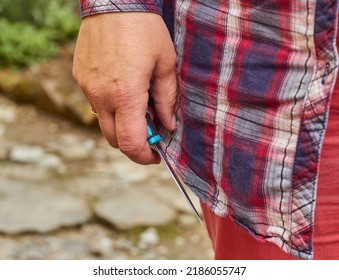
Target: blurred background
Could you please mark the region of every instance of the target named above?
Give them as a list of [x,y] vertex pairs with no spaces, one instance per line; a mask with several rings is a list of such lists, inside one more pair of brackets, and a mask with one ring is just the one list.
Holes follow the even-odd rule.
[[[72,60],[77,32],[80,24],[78,0],[1,0],[0,5],[0,259],[210,259],[213,255],[210,242],[204,229],[200,226],[163,165],[146,167],[134,164],[116,150],[110,148],[100,133],[96,119],[91,113],[85,98],[73,80],[71,74]],[[200,209],[198,200],[190,193],[196,206]]]

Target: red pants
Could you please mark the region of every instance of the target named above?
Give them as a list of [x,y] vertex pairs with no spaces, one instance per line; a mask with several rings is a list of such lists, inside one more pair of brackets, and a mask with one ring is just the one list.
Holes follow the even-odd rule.
[[[318,184],[317,199],[315,213],[314,252],[314,259],[339,259],[339,78],[337,80],[331,103],[329,120],[321,154],[320,169]],[[225,218],[221,218],[215,215],[208,207],[201,203],[202,208],[209,235],[212,241],[215,252],[215,259],[297,259],[282,251],[278,246],[271,243],[264,243],[256,240],[245,231]]]

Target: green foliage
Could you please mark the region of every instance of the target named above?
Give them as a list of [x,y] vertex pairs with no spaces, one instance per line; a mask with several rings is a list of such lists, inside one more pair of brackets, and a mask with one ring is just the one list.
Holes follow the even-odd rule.
[[44,8],[44,0],[1,0],[0,5],[0,16],[6,18],[10,21],[15,22],[13,21],[36,22],[42,17],[42,12]]
[[52,33],[52,37],[56,40],[61,41],[74,37],[77,33],[79,28],[79,17],[69,5],[63,5],[58,1],[50,1],[46,9],[45,14],[42,25]]
[[64,16],[63,20],[66,21],[70,19],[73,21],[78,16],[76,15],[78,4],[78,0],[0,0],[0,17],[6,17],[9,21],[14,22],[20,21],[21,22],[28,22],[36,26],[44,26],[49,17],[57,17]]
[[79,28],[80,20],[76,8],[79,1],[69,0],[0,0],[0,67],[9,66],[26,66],[40,61],[56,54],[56,43],[61,43],[75,37]]
[[4,19],[0,19],[0,66],[24,66],[33,64],[56,54],[57,48],[54,42],[50,38],[47,32],[41,31],[28,24],[22,23],[10,23]]

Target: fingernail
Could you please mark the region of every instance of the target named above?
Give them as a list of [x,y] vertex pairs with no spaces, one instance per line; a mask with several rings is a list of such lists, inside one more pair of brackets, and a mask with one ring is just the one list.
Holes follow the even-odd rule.
[[175,129],[177,126],[177,119],[175,113],[172,117],[171,122],[172,125]]

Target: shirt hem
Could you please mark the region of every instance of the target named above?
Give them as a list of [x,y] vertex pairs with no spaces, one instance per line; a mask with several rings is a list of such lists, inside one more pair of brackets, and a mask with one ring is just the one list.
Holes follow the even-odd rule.
[[[191,184],[189,176],[187,176],[187,169],[192,174],[201,180],[201,178],[194,173],[187,165],[179,161],[176,162],[171,156],[168,156],[169,162],[171,166],[175,169],[179,176],[195,195],[197,195],[201,201],[205,204],[218,216],[224,218],[229,219],[241,228],[245,230],[253,237],[257,240],[261,242],[269,242],[274,244],[287,253],[294,257],[306,260],[311,260],[313,257],[313,251],[302,251],[292,247],[286,240],[282,240],[280,236],[273,236],[265,235],[264,237],[247,226],[242,223],[236,216],[229,213],[225,211],[224,206],[220,208],[220,203],[213,203],[213,208],[209,203],[209,199],[207,195],[199,191],[199,188]],[[270,226],[275,226],[274,224]]]

